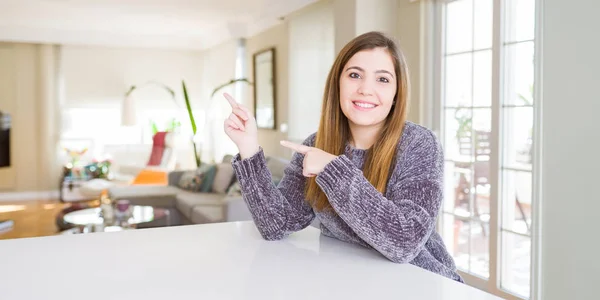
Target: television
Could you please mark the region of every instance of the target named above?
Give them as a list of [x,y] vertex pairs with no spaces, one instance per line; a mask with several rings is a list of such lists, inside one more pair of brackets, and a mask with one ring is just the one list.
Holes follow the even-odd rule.
[[5,167],[10,167],[10,140],[11,120],[11,116],[4,112],[0,111],[0,168]]

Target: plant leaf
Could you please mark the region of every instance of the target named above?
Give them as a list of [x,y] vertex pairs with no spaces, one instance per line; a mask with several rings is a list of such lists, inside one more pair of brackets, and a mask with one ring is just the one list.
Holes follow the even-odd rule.
[[252,85],[254,84],[247,79],[245,78],[240,78],[238,79],[233,79],[226,83],[220,85],[216,88],[215,88],[211,94],[211,98],[220,90],[230,85],[234,84],[238,82],[245,82],[250,85]]
[[193,134],[195,135],[197,130],[196,124],[194,118],[190,102],[187,91],[186,86],[184,81],[182,81],[182,84],[185,102],[186,102],[186,106],[189,116],[192,127]]

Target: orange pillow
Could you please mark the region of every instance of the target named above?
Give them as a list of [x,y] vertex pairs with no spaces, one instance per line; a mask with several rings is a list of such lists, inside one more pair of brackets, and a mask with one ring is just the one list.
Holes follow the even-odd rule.
[[168,176],[167,172],[163,171],[144,169],[139,173],[133,181],[131,185],[168,185]]

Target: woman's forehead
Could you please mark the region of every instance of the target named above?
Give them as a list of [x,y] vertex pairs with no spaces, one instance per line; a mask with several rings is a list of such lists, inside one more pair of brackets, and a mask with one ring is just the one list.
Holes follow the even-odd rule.
[[374,72],[378,70],[383,70],[394,71],[394,65],[392,57],[386,49],[382,48],[374,48],[360,51],[353,55],[349,60],[344,67],[344,70],[351,67],[358,67],[367,72]]

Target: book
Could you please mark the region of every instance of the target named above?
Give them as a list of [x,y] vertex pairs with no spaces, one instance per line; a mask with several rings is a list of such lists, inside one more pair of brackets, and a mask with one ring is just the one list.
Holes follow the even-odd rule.
[[12,229],[14,226],[14,221],[12,220],[0,220],[0,233],[6,232],[12,230]]

